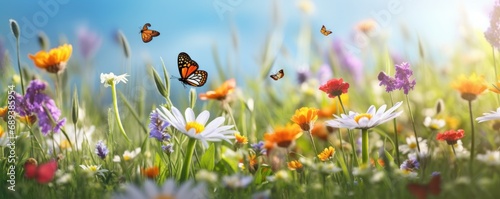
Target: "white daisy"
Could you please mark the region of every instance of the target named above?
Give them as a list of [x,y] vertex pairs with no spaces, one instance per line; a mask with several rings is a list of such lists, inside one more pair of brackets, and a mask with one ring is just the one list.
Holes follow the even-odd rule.
[[382,105],[378,110],[372,105],[369,108],[366,113],[358,113],[350,111],[349,115],[341,114],[341,116],[334,115],[337,119],[327,121],[326,124],[329,126],[337,128],[362,129],[368,129],[374,127],[378,125],[386,122],[400,115],[403,111],[395,112],[394,111],[401,106],[402,102],[398,102],[392,107],[386,111],[386,105]]
[[[128,161],[133,159],[141,152],[141,148],[137,148],[133,151],[131,151],[125,150],[124,154],[122,156],[124,161]],[[115,155],[113,159],[113,162],[121,162],[121,160],[120,156],[116,155]]]
[[157,109],[158,112],[163,119],[167,121],[175,128],[184,134],[190,137],[202,141],[203,147],[208,148],[208,141],[213,142],[220,142],[222,139],[230,143],[232,142],[228,139],[234,139],[235,130],[230,130],[234,125],[228,125],[220,126],[224,123],[225,119],[224,117],[218,117],[206,125],[205,125],[210,117],[210,113],[206,110],[202,112],[196,117],[192,109],[188,107],[185,111],[185,120],[178,108],[172,107],[172,112],[163,107]]
[[117,193],[112,197],[115,199],[144,199],[161,198],[182,199],[186,198],[195,199],[203,199],[208,198],[208,194],[204,183],[200,183],[195,186],[191,180],[185,182],[181,185],[177,186],[174,179],[168,179],[160,188],[153,180],[147,179],[144,183],[141,188],[135,185],[130,184],[125,187],[125,191],[121,193]]
[[222,183],[227,187],[231,189],[244,188],[248,186],[253,180],[253,176],[246,176],[242,174],[237,173],[230,176],[223,176],[222,179]]
[[52,134],[52,137],[46,140],[47,145],[46,146],[51,155],[54,149],[56,154],[60,153],[61,150],[66,150],[70,151],[75,150],[82,150],[84,146],[92,140],[92,136],[95,130],[95,126],[84,126],[81,128],[77,128],[75,133],[74,125],[70,124],[65,125],[66,133],[67,137],[62,133]]
[[424,126],[433,130],[437,130],[440,129],[445,126],[446,122],[444,121],[446,120],[433,118],[429,117],[426,117],[423,122]]
[[500,106],[496,111],[492,111],[487,113],[483,113],[483,116],[476,118],[476,119],[478,122],[479,123],[492,120],[500,120]]
[[103,176],[104,176],[104,172],[106,172],[109,170],[105,169],[101,169],[101,165],[79,165],[84,171],[88,172],[89,175],[92,175],[97,174]]
[[[403,145],[399,146],[399,150],[404,154],[410,153],[408,154],[413,154],[418,152],[417,143],[417,141],[413,135],[406,138],[406,145]],[[427,140],[420,137],[418,137],[418,140],[420,148],[421,153],[427,152],[428,150]]]
[[128,81],[126,77],[130,75],[125,74],[119,75],[117,76],[112,73],[108,73],[108,74],[101,73],[100,77],[101,81],[101,83],[103,83],[105,87],[107,87],[111,86],[111,83],[115,84],[115,85],[121,82],[125,83]]
[[478,160],[490,166],[500,166],[500,151],[488,151],[484,154],[478,154],[477,157]]

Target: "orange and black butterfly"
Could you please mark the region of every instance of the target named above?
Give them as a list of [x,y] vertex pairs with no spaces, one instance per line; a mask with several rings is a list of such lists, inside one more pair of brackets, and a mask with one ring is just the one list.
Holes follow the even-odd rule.
[[178,56],[178,66],[179,72],[181,76],[178,80],[185,84],[196,87],[200,87],[204,85],[205,84],[207,80],[208,74],[207,72],[202,70],[198,70],[199,66],[194,60],[192,60],[188,54],[184,52],[181,52]]
[[280,70],[275,74],[271,74],[270,77],[276,81],[282,78],[283,76],[284,78],[284,72],[282,68],[281,70]]
[[154,38],[152,37],[156,37],[160,35],[160,32],[159,32],[155,30],[151,30],[147,28],[151,26],[151,24],[149,23],[145,23],[143,27],[140,32],[141,32],[142,41],[145,43],[151,42],[150,41]]
[[441,177],[438,173],[437,175],[434,175],[428,184],[421,184],[411,183],[407,185],[408,190],[418,199],[426,199],[429,194],[436,195],[437,197],[441,191],[441,185],[440,187],[441,181]]
[[325,29],[327,28],[323,25],[320,31],[323,35],[327,36],[331,34],[332,32],[332,31]]

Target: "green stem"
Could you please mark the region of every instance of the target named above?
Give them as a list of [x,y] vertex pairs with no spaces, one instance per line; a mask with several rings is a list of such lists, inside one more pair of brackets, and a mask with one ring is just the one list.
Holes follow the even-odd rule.
[[409,99],[408,95],[405,95],[406,97],[407,104],[410,116],[411,121],[412,123],[412,127],[413,129],[416,142],[418,151],[418,152],[422,151],[420,149],[417,133],[414,119],[411,108],[409,101]]
[[17,57],[18,67],[21,83],[21,87],[23,95],[23,96],[25,95],[25,91],[24,86],[23,76],[20,63],[20,42],[18,37],[16,37],[17,53]]
[[[395,137],[395,145],[396,157],[396,161],[397,165],[399,165],[401,164],[400,161],[399,144],[398,133],[397,129],[397,125],[396,118],[394,118],[393,121],[393,125]],[[391,103],[393,107],[394,105],[393,98],[391,93],[389,93],[390,95]]]
[[111,85],[112,96],[114,109],[116,119],[119,126],[120,131],[127,141],[130,143],[130,140],[127,135],[124,129],[121,121],[120,118],[117,102],[116,91],[116,87],[114,82],[112,82]]
[[189,172],[192,159],[194,151],[195,151],[196,142],[197,140],[193,138],[189,138],[188,144],[187,147],[187,152],[185,156],[181,173],[180,180],[182,182],[187,180],[189,176]]
[[[349,137],[350,141],[349,139],[352,148],[355,161],[359,166],[358,158],[357,154],[355,150],[354,139],[352,134],[348,128],[347,130]],[[340,97],[341,95],[338,96],[339,102],[340,104],[344,113],[345,114],[347,115],[345,108],[342,101],[341,97]],[[339,131],[340,133],[340,130]]]
[[311,140],[311,142],[313,146],[315,153],[315,155],[318,155],[318,153],[317,149],[315,145],[314,139],[311,131],[307,131]]
[[368,151],[369,146],[368,139],[369,139],[368,134],[368,129],[362,129],[362,160],[363,164],[367,165],[369,160]]
[[470,119],[471,125],[471,145],[470,160],[470,174],[472,178],[473,172],[473,164],[475,148],[475,139],[474,122],[473,117],[471,100],[468,100],[469,110]]

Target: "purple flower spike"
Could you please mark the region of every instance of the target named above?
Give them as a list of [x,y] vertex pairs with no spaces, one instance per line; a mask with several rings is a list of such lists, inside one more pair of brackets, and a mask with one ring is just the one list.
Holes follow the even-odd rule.
[[109,151],[106,146],[102,140],[99,140],[96,145],[95,152],[101,159],[105,159],[105,158],[109,152]]
[[493,9],[490,15],[490,25],[489,27],[484,33],[486,39],[491,45],[497,49],[500,49],[500,1],[497,1],[495,4]]

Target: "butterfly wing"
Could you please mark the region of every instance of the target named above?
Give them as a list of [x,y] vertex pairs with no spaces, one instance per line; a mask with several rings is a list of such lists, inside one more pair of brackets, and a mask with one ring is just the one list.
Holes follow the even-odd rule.
[[207,72],[202,70],[198,70],[199,66],[194,60],[192,60],[188,54],[184,52],[181,52],[178,56],[178,64],[179,74],[182,76],[178,79],[182,82],[191,86],[200,87],[204,85],[205,84],[208,77],[208,73]]
[[57,170],[57,164],[56,160],[52,160],[47,163],[41,165],[37,168],[37,172],[36,180],[40,183],[46,183],[50,182],[54,178],[56,170]]
[[414,183],[411,183],[407,185],[408,190],[418,199],[426,199],[428,194],[428,192],[427,185],[423,185]]
[[205,71],[201,70],[197,70],[186,78],[183,82],[191,86],[198,87],[199,87],[203,86],[206,82],[208,77],[208,73]]
[[282,68],[278,73],[270,75],[271,78],[276,81],[280,79],[284,76],[284,72]]
[[147,28],[151,26],[151,24],[150,23],[146,23],[143,27],[141,31],[141,37],[144,43],[146,43],[150,42],[153,38],[154,37],[159,36],[160,34],[158,31],[154,30],[150,30]]
[[320,31],[323,35],[327,36],[331,34],[332,32],[332,31],[325,29],[327,28],[323,25]]

